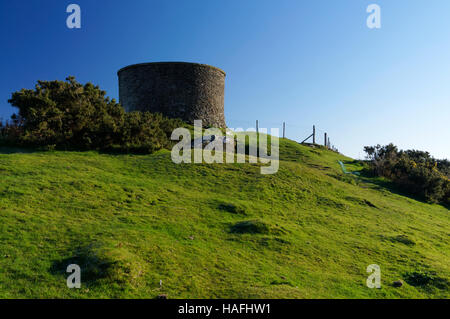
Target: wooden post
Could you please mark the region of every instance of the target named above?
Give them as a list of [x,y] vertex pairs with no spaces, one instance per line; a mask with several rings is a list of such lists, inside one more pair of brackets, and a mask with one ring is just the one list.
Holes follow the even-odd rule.
[[285,122],[283,122],[283,138],[285,138]]
[[325,131],[324,136],[324,145],[326,148],[327,144],[327,134]]
[[256,120],[256,131],[258,137],[259,131],[258,124],[258,120]]
[[309,136],[304,140],[299,144],[302,144],[308,140],[308,139],[312,137],[312,134]]
[[313,144],[317,143],[316,142],[315,139],[315,135],[316,131],[315,130],[315,125],[313,125]]

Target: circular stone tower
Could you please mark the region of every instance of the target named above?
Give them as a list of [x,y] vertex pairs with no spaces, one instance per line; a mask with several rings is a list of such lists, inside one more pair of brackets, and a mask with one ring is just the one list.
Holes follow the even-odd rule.
[[119,83],[119,96],[120,102],[127,112],[134,111],[143,111],[158,112],[168,117],[175,118],[180,118],[190,124],[195,120],[203,120],[203,126],[210,126],[222,128],[226,128],[224,113],[224,102],[225,72],[215,67],[203,64],[179,62],[157,62],[132,65],[123,68],[118,71]]

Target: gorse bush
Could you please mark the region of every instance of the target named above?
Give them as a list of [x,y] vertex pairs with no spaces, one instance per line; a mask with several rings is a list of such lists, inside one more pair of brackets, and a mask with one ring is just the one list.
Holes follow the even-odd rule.
[[0,145],[13,146],[16,144],[23,132],[22,128],[15,114],[12,117],[12,121],[6,121],[4,124],[3,119],[0,118]]
[[106,92],[91,83],[83,85],[77,82],[74,77],[69,77],[64,81],[39,81],[33,90],[24,89],[13,93],[9,103],[18,109],[18,114],[12,115],[16,125],[3,128],[1,139],[3,143],[12,143],[23,146],[78,150],[108,150],[149,153],[162,148],[167,148],[171,146],[170,135],[174,128],[186,125],[180,120],[166,118],[161,115],[147,112],[138,112],[126,113],[121,105],[105,96]]
[[400,151],[392,144],[384,146],[366,146],[364,149],[370,162],[370,169],[373,174],[391,179],[394,183],[402,189],[412,194],[423,198],[430,202],[450,204],[450,180],[449,178],[450,164],[449,160],[436,160],[427,152],[414,150]]

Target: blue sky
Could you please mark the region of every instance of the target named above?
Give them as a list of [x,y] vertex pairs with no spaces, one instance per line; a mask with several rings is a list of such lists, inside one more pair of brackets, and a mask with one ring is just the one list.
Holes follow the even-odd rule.
[[[206,63],[219,67],[227,72],[225,101],[225,113],[228,126],[249,128],[258,118],[261,127],[279,127],[286,121],[287,137],[300,140],[309,135],[313,124],[317,126],[320,143],[326,130],[332,141],[344,154],[354,157],[363,157],[363,145],[385,144],[392,142],[404,149],[411,148],[426,150],[436,157],[450,158],[450,9],[449,0],[418,1],[346,0],[283,1],[263,0],[182,0],[134,0],[130,1],[108,0],[49,0],[5,1],[0,2],[1,65],[0,88],[0,117],[8,118],[14,110],[7,102],[12,92],[23,88],[32,88],[38,79],[47,80],[62,79],[73,74],[82,83],[90,81],[101,86],[113,99],[118,97],[117,70],[128,64],[158,61],[182,61]],[[78,30],[66,28],[66,7],[71,3],[79,4],[82,11],[82,28]],[[367,6],[373,3],[381,5],[382,29],[372,30],[366,27]]]

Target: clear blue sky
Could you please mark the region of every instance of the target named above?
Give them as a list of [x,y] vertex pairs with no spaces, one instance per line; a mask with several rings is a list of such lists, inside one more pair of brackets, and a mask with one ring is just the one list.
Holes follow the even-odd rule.
[[[427,150],[437,158],[450,157],[450,1],[446,0],[369,0],[308,0],[277,1],[269,0],[178,0],[127,0],[50,0],[4,1],[0,2],[0,33],[1,37],[0,116],[6,119],[15,111],[6,101],[14,90],[34,87],[36,80],[64,79],[68,75],[74,75],[82,83],[90,81],[101,86],[111,97],[118,98],[117,69],[130,64],[157,61],[182,61],[206,63],[222,68],[227,72],[225,106],[227,124],[233,128],[254,126],[254,120],[259,119],[261,127],[275,127],[287,122],[287,137],[300,140],[308,135],[315,123],[322,143],[324,130],[328,132],[332,141],[344,154],[354,157],[363,157],[363,145],[394,143],[400,147]],[[80,4],[82,11],[82,29],[72,31],[66,27],[66,7],[71,3]],[[380,4],[382,11],[382,29],[372,31],[366,27],[367,6],[373,3]]]

